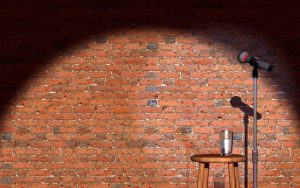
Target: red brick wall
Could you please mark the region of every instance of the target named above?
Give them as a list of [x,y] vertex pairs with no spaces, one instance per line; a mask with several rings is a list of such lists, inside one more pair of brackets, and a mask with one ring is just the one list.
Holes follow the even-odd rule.
[[[263,117],[258,121],[259,167],[259,187],[300,187],[299,125],[298,88],[297,74],[299,67],[296,62],[300,27],[298,23],[300,4],[295,2],[250,3],[236,2],[229,3],[204,1],[178,2],[163,2],[155,1],[144,4],[137,1],[109,1],[102,3],[94,1],[82,2],[78,1],[68,2],[59,1],[35,3],[19,1],[1,2],[1,6],[7,8],[2,12],[1,51],[1,115],[0,184],[4,187],[114,187],[196,187],[198,165],[189,160],[192,154],[220,153],[219,132],[224,129],[234,130],[234,153],[245,154],[245,125],[243,112],[229,104],[232,96],[239,96],[245,104],[252,106],[252,90],[251,67],[239,65],[235,57],[242,48],[275,64],[275,71],[271,73],[261,72],[259,82],[258,111]],[[209,187],[228,187],[228,167],[222,164],[211,164]],[[252,117],[250,117],[248,131],[249,178],[245,180],[245,164],[240,164],[240,178],[243,188],[247,182],[252,187],[251,149],[252,145]]]

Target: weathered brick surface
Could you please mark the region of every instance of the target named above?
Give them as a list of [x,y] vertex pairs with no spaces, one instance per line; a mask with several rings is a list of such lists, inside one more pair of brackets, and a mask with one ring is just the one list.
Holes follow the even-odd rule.
[[[235,58],[241,48],[276,64],[273,73],[261,73],[259,83],[258,110],[262,117],[258,122],[259,166],[259,187],[300,187],[299,101],[297,53],[300,27],[298,23],[300,4],[296,2],[282,1],[246,3],[241,2],[193,1],[156,1],[146,3],[139,1],[111,1],[103,2],[93,1],[44,1],[40,2],[10,1],[0,3],[4,9],[0,12],[1,44],[0,84],[2,105],[1,110],[0,186],[8,187],[196,187],[198,165],[190,161],[190,156],[199,153],[219,153],[219,131],[229,128],[235,132],[234,153],[245,154],[245,138],[249,141],[248,156],[249,165],[240,164],[241,185],[252,184],[251,148],[252,144],[252,117],[246,118],[240,109],[231,107],[230,100],[233,96],[239,96],[245,104],[252,106],[252,90],[251,67],[239,64]],[[228,172],[225,164],[211,164],[209,187],[228,187]],[[249,178],[244,178],[245,166],[249,169]],[[245,124],[249,129],[246,136]]]

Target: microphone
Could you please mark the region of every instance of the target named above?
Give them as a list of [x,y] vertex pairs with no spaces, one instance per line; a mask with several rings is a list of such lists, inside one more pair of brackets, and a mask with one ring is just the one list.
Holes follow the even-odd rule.
[[[238,108],[247,115],[250,116],[254,116],[254,114],[253,110],[249,105],[244,103],[245,102],[242,102],[241,98],[237,96],[235,96],[231,98],[230,103],[232,107],[237,108]],[[262,115],[261,114],[257,112],[257,114],[256,112],[257,118],[258,120],[262,118]]]
[[263,61],[256,57],[252,57],[247,53],[249,52],[243,51],[239,53],[238,57],[237,57],[239,62],[242,63],[248,63],[253,66],[257,66],[259,68],[263,69],[267,71],[272,71],[273,67],[273,65],[271,65]]

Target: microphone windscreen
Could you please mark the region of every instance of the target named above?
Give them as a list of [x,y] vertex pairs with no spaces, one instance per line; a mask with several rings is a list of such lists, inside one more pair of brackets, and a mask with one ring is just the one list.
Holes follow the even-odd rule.
[[238,56],[238,61],[241,63],[247,63],[247,59],[249,56],[249,55],[246,51],[242,51]]

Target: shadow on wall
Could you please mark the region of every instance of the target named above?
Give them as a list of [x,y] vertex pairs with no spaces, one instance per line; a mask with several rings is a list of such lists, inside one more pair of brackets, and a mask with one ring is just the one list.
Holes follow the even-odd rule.
[[[249,143],[248,134],[249,134],[248,129],[249,121],[249,117],[254,115],[253,108],[252,109],[249,105],[242,102],[241,98],[237,96],[235,96],[231,98],[230,102],[231,106],[235,108],[239,108],[244,114],[243,123],[244,121],[244,130],[245,128],[244,135],[244,147],[245,163],[245,168],[244,166],[245,171],[244,178],[245,178],[244,183],[245,188],[249,187],[248,186],[248,181],[249,179],[248,174],[249,176],[248,169],[248,161],[249,163],[248,152]],[[263,117],[262,116],[258,111],[257,113],[257,120],[259,120]]]
[[[51,59],[59,55],[70,55],[68,48],[79,42],[95,36],[100,41],[106,41],[105,37],[116,31],[140,27],[160,27],[178,30],[189,30],[194,31],[195,35],[202,35],[208,37],[217,33],[215,40],[221,41],[225,46],[238,52],[241,48],[249,50],[250,52],[257,51],[256,55],[263,56],[265,60],[274,60],[279,56],[284,59],[284,63],[274,62],[278,71],[273,73],[269,84],[275,85],[282,92],[274,94],[276,98],[288,98],[295,111],[288,119],[299,115],[299,92],[299,80],[297,75],[299,68],[297,61],[300,48],[299,39],[300,26],[298,21],[300,4],[295,1],[273,1],[269,3],[260,1],[251,2],[245,1],[221,2],[188,0],[190,1],[174,0],[160,1],[156,0],[144,2],[132,0],[125,1],[121,0],[97,1],[93,0],[85,1],[75,0],[71,2],[67,1],[20,1],[4,1],[0,2],[1,10],[0,23],[1,27],[0,36],[0,97],[1,103],[0,112],[2,122],[5,118],[4,116],[9,110],[9,106],[14,100],[21,88],[26,86],[28,80],[44,68]],[[260,41],[254,41],[247,44],[241,44],[233,39],[235,35],[243,35],[243,30],[249,30],[254,36],[261,36],[261,40],[269,44],[268,46],[262,46]],[[247,6],[247,11],[243,10]]]

